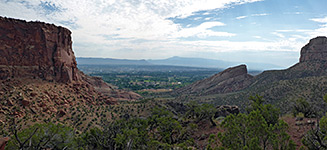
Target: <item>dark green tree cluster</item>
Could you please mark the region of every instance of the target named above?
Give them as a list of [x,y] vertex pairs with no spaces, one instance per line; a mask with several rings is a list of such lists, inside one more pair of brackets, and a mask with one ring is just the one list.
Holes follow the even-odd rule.
[[121,119],[110,122],[105,122],[97,128],[93,128],[86,132],[78,136],[73,129],[60,124],[48,123],[40,124],[36,124],[28,128],[21,130],[17,128],[13,124],[11,140],[6,148],[10,150],[19,149],[26,150],[49,149],[81,149],[114,150],[149,149],[164,149],[183,148],[187,148],[190,146],[194,146],[194,142],[190,136],[197,126],[193,124],[182,124],[182,122],[178,120],[178,117],[173,115],[173,113],[163,108],[156,107],[152,111],[151,115],[146,118],[132,118],[127,115]]
[[214,119],[213,116],[214,118],[215,113],[217,110],[214,106],[206,103],[202,104],[198,104],[197,102],[193,101],[187,104],[187,106],[188,108],[184,116],[186,118],[191,119],[198,123],[199,122],[203,120],[209,120],[213,126],[216,126],[216,124],[213,119]]
[[124,119],[109,123],[102,124],[102,129],[94,128],[82,135],[79,141],[84,150],[85,149],[127,149],[135,148],[142,149],[145,145],[147,143],[147,139],[146,120],[138,119]]
[[122,149],[126,150],[133,149],[171,149],[175,147],[182,147],[186,148],[189,146],[194,145],[193,141],[190,137],[191,132],[193,131],[196,126],[192,126],[192,124],[190,124],[183,126],[180,121],[177,120],[171,112],[166,110],[162,108],[154,108],[151,114],[148,118],[126,118],[107,124],[100,129],[98,128],[92,129],[84,135],[81,139],[84,149],[97,149],[101,150],[114,149]]
[[317,108],[314,108],[314,105],[309,103],[308,101],[302,98],[301,98],[299,99],[298,99],[294,102],[293,107],[293,115],[296,116],[296,114],[301,113],[302,113],[304,117],[308,118],[312,118],[317,117],[318,113],[317,115],[318,111],[317,113]]
[[36,124],[26,129],[24,129],[20,131],[19,130],[16,126],[16,124],[12,124],[11,131],[13,135],[11,139],[5,149],[12,150],[18,149],[23,150],[30,150],[53,149],[76,149],[77,147],[77,143],[75,137],[75,133],[73,129],[69,127],[63,125],[61,124],[46,123],[42,124]]
[[[269,104],[263,104],[264,101],[261,96],[249,97],[252,102],[251,106],[247,110],[249,111],[246,113],[241,113],[237,115],[230,115],[225,118],[221,125],[225,131],[217,135],[219,143],[217,149],[229,149],[246,150],[250,149],[252,150],[269,149],[290,150],[295,149],[295,143],[291,140],[289,135],[286,132],[288,125],[283,121],[279,119],[279,113],[278,109],[273,106]],[[208,147],[208,149],[213,149],[212,142]],[[210,141],[213,142],[213,140]]]
[[302,142],[305,147],[311,150],[327,150],[327,114],[323,117],[322,117],[317,127],[313,128],[303,137]]
[[[312,150],[310,149],[319,150],[327,150],[327,113],[320,119],[319,116],[320,115],[316,115],[317,122],[316,126],[314,125],[310,126],[312,127],[310,131],[302,138],[302,142],[305,147],[306,148]],[[326,94],[323,99],[324,99],[325,103],[327,103],[327,94]],[[312,107],[314,106],[310,106],[308,107]],[[319,112],[317,113],[319,114]]]
[[[202,121],[209,121],[214,125],[216,124],[213,118],[216,111],[214,106],[207,104],[199,104],[192,102],[187,105],[186,113],[180,117],[168,110],[162,107],[153,108],[150,115],[146,118],[134,118],[124,114],[119,120],[111,121],[103,121],[95,127],[84,133],[78,135],[72,128],[59,124],[48,123],[42,124],[36,124],[28,128],[21,130],[17,128],[14,121],[11,129],[12,135],[11,139],[6,149],[87,149],[107,150],[156,149],[185,149],[197,147],[192,137],[198,128],[196,124]],[[223,131],[217,135],[210,135],[208,149],[238,149],[236,150],[249,149],[257,150],[264,149],[270,149],[291,150],[295,149],[295,145],[286,132],[288,125],[283,121],[279,119],[279,110],[275,107],[269,104],[264,104],[264,100],[259,96],[250,97],[251,103],[246,112],[235,115],[228,115],[221,124]],[[320,127],[307,134],[302,142],[310,149],[325,148],[327,141],[327,115],[320,120]]]

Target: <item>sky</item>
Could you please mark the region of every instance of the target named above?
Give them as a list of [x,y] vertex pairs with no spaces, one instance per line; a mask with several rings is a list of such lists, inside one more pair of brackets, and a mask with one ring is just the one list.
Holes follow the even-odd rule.
[[298,62],[301,48],[312,38],[319,36],[327,36],[327,0],[0,0],[0,16],[22,19],[30,21],[40,21],[54,24],[68,28],[72,31],[73,49],[77,57],[94,57],[128,59],[165,59],[173,56],[205,58],[229,61],[269,63],[284,67],[288,67]]

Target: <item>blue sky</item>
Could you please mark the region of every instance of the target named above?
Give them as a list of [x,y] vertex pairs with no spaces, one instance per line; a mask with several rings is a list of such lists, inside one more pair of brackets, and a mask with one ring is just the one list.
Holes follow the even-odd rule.
[[206,58],[242,62],[260,62],[269,63],[285,67],[292,65],[298,61],[300,50],[311,38],[318,36],[327,36],[327,0],[0,0],[0,15],[3,16],[33,21],[37,20],[56,24],[70,29],[73,33],[73,48],[77,57],[99,57],[133,59],[160,59],[175,56]]

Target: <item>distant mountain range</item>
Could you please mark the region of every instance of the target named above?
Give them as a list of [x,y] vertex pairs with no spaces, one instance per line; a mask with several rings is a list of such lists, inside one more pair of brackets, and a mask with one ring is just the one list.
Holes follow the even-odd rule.
[[167,58],[169,59],[151,60],[146,60],[149,62],[153,64],[162,65],[167,65],[182,66],[199,67],[212,68],[216,68],[225,69],[229,67],[238,65],[243,64],[247,64],[250,70],[260,70],[275,69],[279,69],[283,67],[281,67],[276,65],[265,63],[244,62],[234,62],[219,60],[212,59],[198,58],[192,58],[173,56],[175,57]]
[[134,60],[122,59],[104,58],[91,58],[81,57],[77,57],[76,60],[78,65],[153,65],[148,62],[149,61],[143,60]]
[[78,65],[158,65],[177,66],[196,67],[209,68],[213,68],[224,69],[233,66],[241,64],[247,64],[249,70],[260,70],[277,69],[281,69],[282,67],[276,65],[265,63],[261,63],[247,62],[243,63],[237,62],[232,62],[219,60],[211,59],[199,58],[195,58],[181,57],[175,56],[170,58],[164,59],[134,60],[123,59],[101,58],[90,58],[78,57],[77,60]]

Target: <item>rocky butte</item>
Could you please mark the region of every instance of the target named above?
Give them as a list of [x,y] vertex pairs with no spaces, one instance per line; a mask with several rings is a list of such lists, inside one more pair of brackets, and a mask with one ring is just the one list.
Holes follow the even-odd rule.
[[229,68],[225,70],[206,79],[198,81],[184,88],[183,88],[176,90],[176,92],[180,93],[189,93],[193,94],[196,93],[202,95],[206,95],[222,93],[228,93],[244,89],[245,88],[251,84],[251,79],[254,77],[248,74],[246,65],[240,65],[238,66]]
[[327,61],[327,38],[323,36],[321,36],[310,40],[310,42],[301,49],[301,51],[300,64],[301,62],[314,61],[319,61],[319,62],[323,61]]
[[310,40],[301,50],[301,55],[298,63],[284,70],[271,70],[265,71],[258,75],[254,76],[249,75],[245,65],[238,66],[229,68],[221,72],[206,79],[201,80],[180,89],[174,90],[178,100],[179,99],[185,101],[189,100],[208,101],[218,105],[223,105],[227,104],[238,105],[242,107],[246,106],[248,101],[248,97],[258,94],[264,97],[264,99],[271,103],[281,105],[285,111],[290,105],[290,101],[295,99],[302,98],[318,102],[322,101],[322,97],[327,93],[327,38],[324,36],[320,36]]
[[0,80],[5,81],[9,79],[19,79],[23,78],[30,79],[40,79],[44,81],[70,84],[73,88],[86,87],[95,93],[99,93],[103,96],[107,96],[111,100],[119,98],[124,99],[129,99],[131,100],[141,98],[138,94],[115,89],[100,78],[87,76],[78,69],[74,53],[72,49],[71,31],[63,27],[59,27],[54,25],[40,22],[28,22],[21,20],[6,18],[0,16]]

